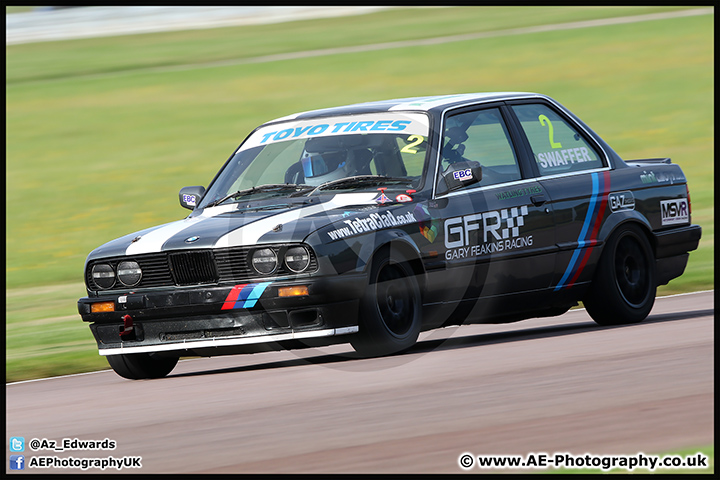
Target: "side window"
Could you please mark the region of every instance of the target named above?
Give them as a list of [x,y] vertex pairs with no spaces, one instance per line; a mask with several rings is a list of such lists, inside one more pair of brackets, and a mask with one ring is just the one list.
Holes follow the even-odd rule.
[[571,125],[563,118],[550,108],[541,104],[526,104],[511,106],[519,120],[531,146],[535,160],[541,175],[551,175],[600,168],[604,166],[601,157],[593,146]]
[[443,191],[445,186],[440,184],[445,182],[444,176],[454,170],[481,167],[482,175],[481,181],[468,184],[465,188],[490,185],[517,180],[521,178],[517,157],[513,148],[508,131],[498,108],[463,113],[450,116],[446,119],[443,135],[443,145],[441,153],[441,174],[439,182],[439,190]]

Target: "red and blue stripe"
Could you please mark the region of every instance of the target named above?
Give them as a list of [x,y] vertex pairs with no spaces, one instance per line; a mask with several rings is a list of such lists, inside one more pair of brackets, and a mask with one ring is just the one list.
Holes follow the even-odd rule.
[[564,273],[554,291],[573,286],[586,266],[593,248],[597,245],[599,230],[606,210],[608,194],[610,190],[610,173],[606,171],[601,175],[597,173],[591,173],[592,189],[588,210],[582,228],[578,237],[578,244]]
[[265,282],[261,283],[256,283],[236,285],[229,293],[225,300],[221,310],[225,310],[243,308],[245,309],[252,308],[265,290],[272,282]]

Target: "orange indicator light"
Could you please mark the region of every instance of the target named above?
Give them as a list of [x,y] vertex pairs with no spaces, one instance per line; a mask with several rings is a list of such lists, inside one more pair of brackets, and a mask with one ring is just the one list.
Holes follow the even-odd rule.
[[303,285],[304,286],[298,286],[282,287],[278,288],[278,293],[279,297],[305,296],[309,295],[308,287]]
[[91,305],[91,312],[94,313],[107,312],[111,312],[115,311],[114,306],[114,301],[109,301],[111,302],[107,302],[95,303]]

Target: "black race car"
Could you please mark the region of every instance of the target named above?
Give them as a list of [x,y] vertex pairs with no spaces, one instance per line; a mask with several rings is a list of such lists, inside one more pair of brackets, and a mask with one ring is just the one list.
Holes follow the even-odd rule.
[[590,128],[550,97],[529,93],[483,93],[389,100],[300,113],[269,122],[253,131],[227,161],[208,187],[184,187],[179,194],[180,205],[193,211],[184,219],[124,236],[90,252],[84,269],[88,296],[77,301],[79,312],[94,333],[100,352],[120,376],[133,379],[163,377],[173,369],[180,356],[209,356],[306,347],[348,342],[363,356],[386,355],[412,347],[422,330],[466,323],[500,323],[561,314],[582,300],[593,320],[602,325],[643,321],[652,308],[657,287],[684,273],[689,253],[698,246],[702,228],[691,224],[690,196],[683,170],[666,158],[624,161]]

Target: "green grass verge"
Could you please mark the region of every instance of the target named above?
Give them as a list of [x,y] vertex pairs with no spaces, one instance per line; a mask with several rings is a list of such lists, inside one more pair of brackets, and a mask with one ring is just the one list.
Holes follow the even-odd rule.
[[181,186],[208,184],[220,166],[249,131],[264,121],[297,111],[394,97],[482,91],[535,91],[551,95],[579,115],[626,158],[669,156],[684,169],[690,184],[694,222],[703,226],[703,238],[682,277],[659,289],[661,294],[714,288],[713,81],[713,15],[492,38],[434,45],[232,66],[152,72],[149,67],[189,64],[340,46],[359,45],[672,10],[655,7],[474,7],[470,8],[394,9],[369,15],[268,25],[6,46],[6,251],[7,379],[16,380],[105,368],[87,328],[76,314],[75,300],[84,294],[81,281],[84,260],[90,250],[118,236],[184,217],[176,195]]
[[85,295],[84,284],[75,283],[24,289],[11,289],[6,291],[6,381],[9,382],[106,369],[109,367],[105,359],[98,354],[97,347],[89,328],[77,314],[76,300]]
[[31,12],[32,11],[36,9],[42,7],[36,6],[6,6],[6,14],[21,13]]

